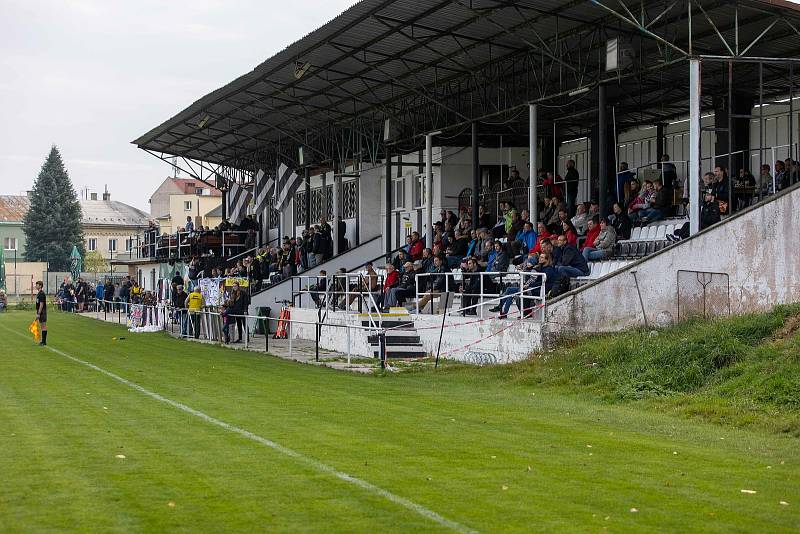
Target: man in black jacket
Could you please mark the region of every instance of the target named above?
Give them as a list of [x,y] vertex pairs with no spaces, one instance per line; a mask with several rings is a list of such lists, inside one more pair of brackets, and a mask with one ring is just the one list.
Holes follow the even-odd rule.
[[569,214],[571,216],[575,215],[576,202],[578,191],[579,175],[575,167],[575,161],[570,159],[566,163],[567,172],[566,173],[564,179],[566,183],[567,203]]
[[419,311],[424,311],[425,306],[435,298],[440,298],[443,293],[454,290],[452,280],[448,280],[450,270],[447,263],[441,255],[433,257],[433,269],[429,271],[432,275],[428,277],[428,292],[420,298],[418,305]]
[[386,297],[383,307],[388,309],[394,306],[403,304],[408,296],[414,294],[416,290],[416,273],[413,262],[405,262],[404,270],[399,283],[396,287],[390,289]]
[[700,229],[702,230],[721,221],[721,217],[719,207],[719,205],[714,195],[713,191],[709,189],[705,191],[704,201],[701,206],[700,223]]
[[562,234],[557,239],[557,248],[561,251],[559,260],[556,266],[557,271],[563,275],[570,277],[588,276],[590,272],[588,264],[584,256],[580,252],[576,246],[568,243],[566,236]]
[[[467,268],[465,272],[460,290],[463,295],[462,302],[462,308],[466,308],[474,305],[479,301],[481,288],[481,270],[479,265],[474,258],[470,258],[467,264]],[[476,307],[463,311],[463,316],[472,315],[477,315]]]

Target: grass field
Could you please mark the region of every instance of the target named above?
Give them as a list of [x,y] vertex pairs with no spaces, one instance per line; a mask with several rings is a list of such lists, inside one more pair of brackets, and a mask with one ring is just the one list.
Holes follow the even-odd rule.
[[[798,438],[756,426],[742,428],[708,422],[648,402],[614,402],[617,381],[589,380],[574,368],[562,379],[546,378],[554,366],[409,372],[382,376],[361,376],[296,364],[261,355],[174,340],[162,334],[129,334],[120,326],[52,313],[49,350],[34,345],[27,331],[31,312],[12,312],[0,316],[0,532],[25,532],[65,530],[85,532],[244,531],[402,532],[415,531],[631,531],[796,532],[800,527],[800,450]],[[588,389],[575,394],[575,384]]]

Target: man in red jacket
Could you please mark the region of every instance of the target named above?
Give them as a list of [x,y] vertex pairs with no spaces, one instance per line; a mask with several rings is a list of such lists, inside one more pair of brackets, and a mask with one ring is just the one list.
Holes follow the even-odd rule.
[[424,243],[421,241],[419,233],[415,231],[411,233],[412,241],[408,253],[412,261],[422,260],[422,253],[424,249]]
[[599,222],[599,215],[594,215],[592,219],[589,220],[588,224],[588,228],[585,241],[583,245],[580,249],[581,251],[588,247],[595,248],[595,242],[601,230]]
[[398,285],[400,281],[400,275],[397,271],[392,263],[387,263],[385,267],[386,275],[383,285],[382,291],[377,295],[376,304],[382,309],[387,298],[387,296],[390,290]]

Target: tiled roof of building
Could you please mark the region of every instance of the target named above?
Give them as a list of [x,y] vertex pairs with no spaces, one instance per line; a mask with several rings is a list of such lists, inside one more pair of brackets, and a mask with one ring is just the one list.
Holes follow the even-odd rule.
[[[121,202],[108,200],[81,200],[82,216],[81,223],[85,225],[134,226],[147,226],[149,217],[145,212]],[[0,195],[0,222],[17,222],[21,223],[29,208],[29,201],[28,196]]]
[[183,192],[183,194],[196,194],[198,188],[210,190],[210,196],[222,196],[221,191],[215,188],[212,188],[206,184],[195,179],[181,178],[170,178]]
[[121,202],[109,200],[81,200],[82,216],[82,224],[89,225],[143,226],[147,226],[149,218],[148,214],[134,207]]
[[19,222],[21,223],[29,208],[29,201],[27,196],[4,195],[0,195],[0,222]]

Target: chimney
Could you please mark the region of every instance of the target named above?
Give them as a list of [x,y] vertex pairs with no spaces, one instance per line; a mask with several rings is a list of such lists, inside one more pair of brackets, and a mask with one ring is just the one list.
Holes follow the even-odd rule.
[[97,200],[98,200],[97,194],[96,192],[92,192],[91,194],[90,192],[90,200],[96,201]]
[[103,200],[106,201],[110,201],[111,197],[110,193],[108,192],[107,185],[105,186],[105,190],[103,194]]

